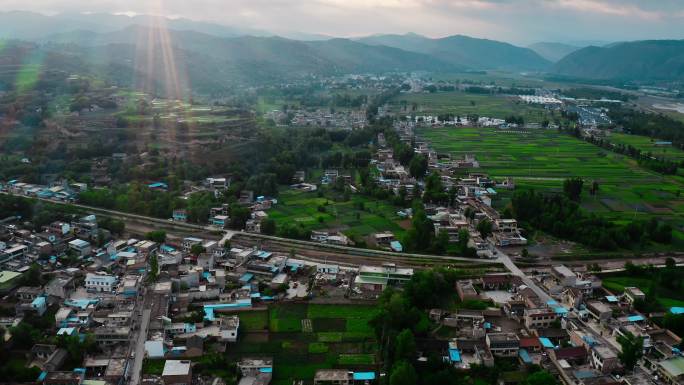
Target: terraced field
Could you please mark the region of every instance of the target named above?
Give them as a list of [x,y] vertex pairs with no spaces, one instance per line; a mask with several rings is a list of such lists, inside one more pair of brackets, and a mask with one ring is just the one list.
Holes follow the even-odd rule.
[[684,160],[684,151],[670,145],[659,145],[655,144],[660,140],[650,138],[645,136],[624,134],[618,133],[613,133],[607,138],[611,143],[629,145],[641,150],[643,152],[650,152],[657,157],[663,157],[675,161],[680,161]]
[[681,230],[684,223],[684,197],[679,196],[684,187],[684,178],[677,176],[664,176],[640,167],[632,159],[600,148],[565,134],[550,130],[540,130],[517,132],[485,128],[431,128],[419,130],[419,136],[429,141],[438,152],[446,152],[457,155],[472,154],[480,161],[481,170],[496,178],[513,177],[517,187],[560,191],[564,179],[570,177],[581,177],[588,181],[596,180],[599,184],[599,194],[592,198],[585,191],[583,205],[588,210],[602,213],[609,218],[616,221],[638,218],[647,219],[654,216],[670,221],[680,230],[674,233],[679,243],[684,240]]

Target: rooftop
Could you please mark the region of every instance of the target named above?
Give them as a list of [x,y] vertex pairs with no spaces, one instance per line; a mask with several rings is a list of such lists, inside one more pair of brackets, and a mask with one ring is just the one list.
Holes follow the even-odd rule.
[[187,360],[166,360],[162,374],[162,376],[171,376],[186,375],[190,373],[191,367],[191,361]]
[[659,362],[658,365],[665,371],[674,377],[678,377],[684,375],[684,357],[678,357],[672,358]]

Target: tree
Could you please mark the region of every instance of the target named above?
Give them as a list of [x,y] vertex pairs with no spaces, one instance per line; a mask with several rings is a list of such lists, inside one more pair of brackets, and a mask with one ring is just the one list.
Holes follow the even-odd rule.
[[563,190],[566,196],[571,200],[575,201],[579,201],[581,196],[582,189],[584,181],[580,178],[571,178],[565,180],[563,184]]
[[153,253],[150,257],[149,261],[150,269],[148,276],[149,281],[154,283],[157,279],[158,274],[159,270],[158,259],[156,253]]
[[271,218],[265,218],[261,223],[261,233],[268,235],[272,235],[276,234],[277,229],[276,228],[276,221]]
[[395,352],[394,357],[396,361],[405,360],[410,361],[414,359],[416,355],[416,345],[413,333],[410,329],[403,329],[397,336],[395,340]]
[[618,357],[627,371],[632,371],[641,357],[643,356],[643,338],[635,336],[632,333],[628,332],[624,335],[618,336],[617,341],[621,346],[621,351],[618,353]]
[[146,233],[146,238],[151,241],[161,244],[165,242],[166,238],[166,232],[162,230],[155,230],[157,231],[153,231]]
[[595,195],[598,193],[599,189],[599,184],[598,182],[594,180],[590,189],[590,193],[591,195]]
[[544,370],[540,370],[528,376],[526,380],[524,381],[523,385],[554,385],[558,383],[555,377],[550,373]]
[[196,256],[201,254],[205,252],[207,250],[200,244],[196,244],[191,247],[191,254],[195,255]]
[[414,385],[418,383],[417,379],[418,380],[416,372],[413,366],[408,362],[404,361],[400,361],[395,364],[391,372],[389,384],[392,385]]
[[487,239],[488,236],[492,234],[492,231],[493,227],[492,222],[487,219],[483,219],[478,223],[476,228],[477,230],[480,234],[483,239]]
[[676,262],[672,257],[668,257],[667,259],[666,257],[665,265],[667,269],[675,269],[676,267]]
[[415,155],[411,160],[409,164],[409,171],[412,176],[416,178],[423,178],[427,172],[428,168],[428,159],[423,155]]

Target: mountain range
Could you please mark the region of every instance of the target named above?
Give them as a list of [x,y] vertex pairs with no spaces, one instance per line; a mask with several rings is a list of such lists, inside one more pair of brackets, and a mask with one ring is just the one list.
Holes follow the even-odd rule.
[[[524,48],[507,43],[458,35],[441,38],[431,38],[411,33],[400,35],[376,35],[353,39],[334,38],[296,34],[297,39],[276,36],[265,31],[249,30],[185,19],[170,19],[153,16],[129,16],[102,14],[65,14],[49,16],[26,12],[0,13],[0,38],[28,41],[21,49],[29,58],[51,58],[49,65],[65,71],[88,72],[126,83],[141,84],[167,84],[173,81],[175,87],[191,88],[199,92],[222,92],[228,87],[240,84],[262,84],[268,82],[306,77],[359,73],[375,73],[425,71],[434,72],[456,72],[468,70],[493,70],[546,73],[581,79],[680,79],[684,77],[683,41],[644,41],[583,48],[557,43],[540,43]],[[0,51],[0,60],[11,51]]]
[[684,40],[651,40],[643,41],[616,43],[602,47],[590,46],[571,53],[559,61],[552,67],[551,72],[560,75],[584,79],[603,80],[679,81],[684,81]]

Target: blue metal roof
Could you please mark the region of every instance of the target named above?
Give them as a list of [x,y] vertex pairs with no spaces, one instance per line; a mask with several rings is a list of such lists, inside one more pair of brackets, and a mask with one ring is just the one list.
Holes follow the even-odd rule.
[[544,337],[539,338],[539,339],[541,343],[544,348],[549,348],[553,349],[555,347],[553,343],[549,339],[545,337]]
[[526,364],[531,364],[532,362],[532,360],[529,354],[526,349],[520,349],[518,353],[522,361]]
[[246,273],[240,277],[239,281],[242,282],[248,282],[253,278],[253,274],[249,273]]
[[449,349],[449,357],[451,362],[461,362],[461,360],[460,351],[457,349]]
[[390,244],[391,249],[396,252],[401,252],[403,251],[403,247],[401,243],[398,241],[391,241]]
[[375,372],[356,372],[354,373],[353,374],[353,380],[356,381],[370,381],[375,380],[376,376],[375,377]]

